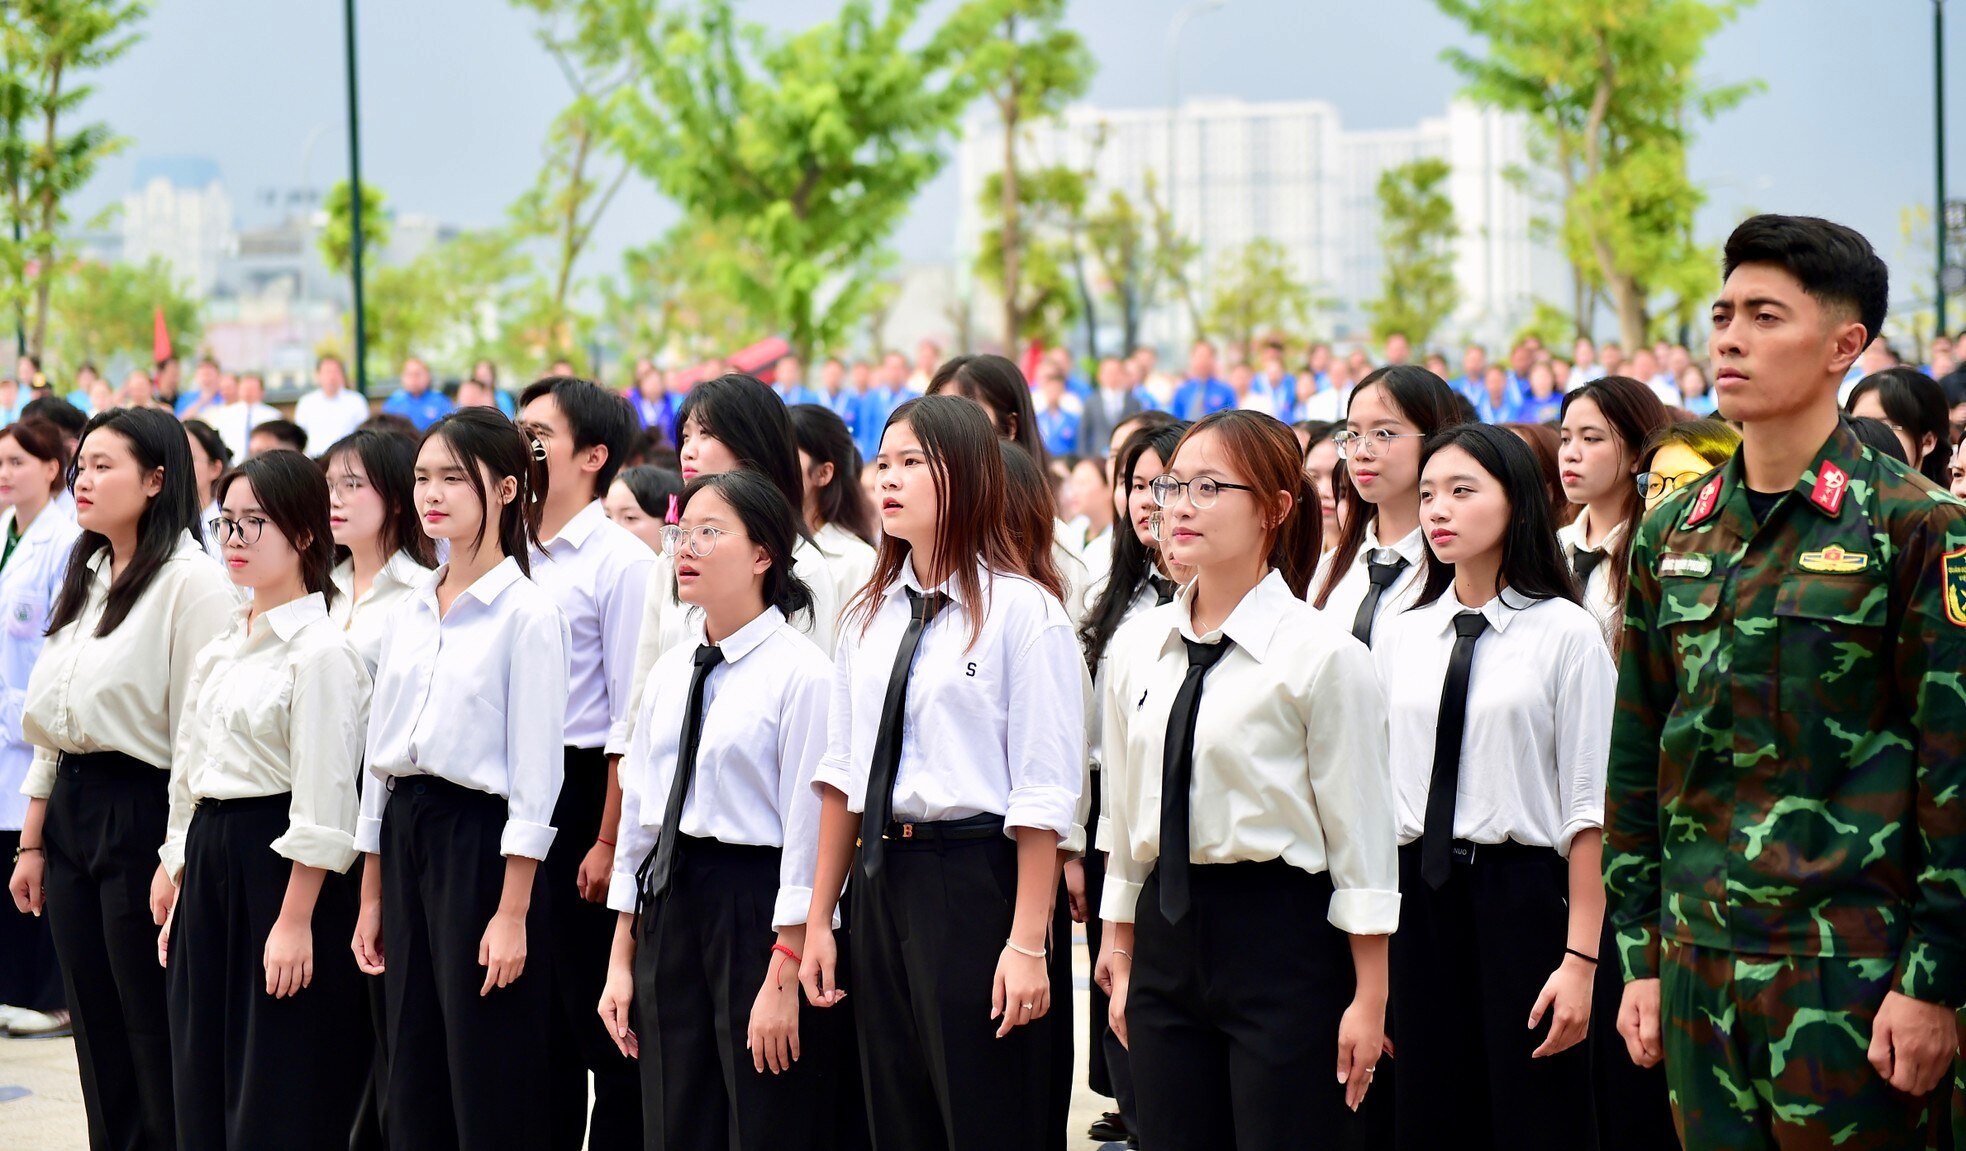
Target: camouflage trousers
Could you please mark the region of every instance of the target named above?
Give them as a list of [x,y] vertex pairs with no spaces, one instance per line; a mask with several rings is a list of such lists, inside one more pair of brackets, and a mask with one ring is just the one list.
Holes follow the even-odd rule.
[[1912,1097],[1896,1091],[1870,1065],[1867,1056],[1874,1014],[1892,985],[1893,959],[1757,956],[1667,942],[1662,959],[1662,1040],[1674,1118],[1686,1151],[1899,1151],[1925,1148],[1934,1097]]

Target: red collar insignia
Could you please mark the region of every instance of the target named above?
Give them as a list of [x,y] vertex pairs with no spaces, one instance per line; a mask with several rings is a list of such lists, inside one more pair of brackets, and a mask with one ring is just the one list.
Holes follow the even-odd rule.
[[1724,477],[1717,473],[1703,486],[1696,498],[1692,509],[1685,522],[1686,527],[1695,527],[1711,517],[1717,509]]
[[1838,515],[1841,503],[1848,490],[1849,479],[1846,473],[1831,462],[1825,460],[1818,466],[1818,478],[1810,495],[1810,500],[1831,517]]

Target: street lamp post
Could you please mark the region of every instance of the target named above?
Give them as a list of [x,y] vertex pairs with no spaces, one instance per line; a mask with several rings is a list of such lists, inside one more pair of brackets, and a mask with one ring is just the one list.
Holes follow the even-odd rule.
[[344,0],[349,153],[351,180],[351,240],[350,245],[354,315],[353,321],[355,386],[358,393],[366,396],[366,346],[363,259],[364,238],[362,215],[363,186],[361,180],[359,134],[359,106],[357,86],[355,0]]
[[1186,25],[1195,17],[1205,12],[1220,10],[1229,0],[1200,0],[1181,9],[1171,23],[1168,36],[1168,112],[1166,134],[1166,209],[1171,237],[1178,240],[1176,167],[1177,129],[1179,98],[1179,38]]
[[1933,0],[1935,103],[1935,150],[1936,194],[1935,209],[1937,290],[1935,336],[1947,331],[1947,288],[1946,275],[1948,246],[1945,114],[1944,37],[1944,0]]

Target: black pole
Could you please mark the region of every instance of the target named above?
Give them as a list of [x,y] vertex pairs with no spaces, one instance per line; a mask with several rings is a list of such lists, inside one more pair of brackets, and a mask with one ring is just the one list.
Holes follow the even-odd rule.
[[1946,160],[1943,0],[1933,0],[1934,32],[1936,205],[1935,210],[1937,283],[1935,336],[1944,334],[1947,330],[1947,295],[1945,281],[1948,247],[1946,216],[1947,193]]
[[359,106],[357,86],[355,0],[344,0],[350,170],[351,174],[351,253],[354,319],[353,325],[354,345],[353,365],[356,391],[366,396],[366,345],[363,258],[364,237],[362,217],[363,186],[361,178],[359,134]]
[[[24,325],[24,305],[16,307],[16,327],[17,357],[26,355],[26,345]],[[17,216],[12,222],[13,241],[18,251],[23,243],[21,220]]]

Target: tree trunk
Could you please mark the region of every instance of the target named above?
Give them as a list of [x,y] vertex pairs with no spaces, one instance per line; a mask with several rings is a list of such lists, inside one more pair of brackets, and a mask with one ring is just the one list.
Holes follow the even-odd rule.
[[1087,356],[1096,363],[1099,358],[1096,302],[1086,270],[1084,256],[1075,237],[1073,249],[1073,265],[1077,289],[1080,297],[1085,330]]
[[1573,301],[1573,328],[1577,337],[1589,337],[1591,312],[1592,294],[1584,268],[1572,260],[1571,265]]
[[1621,337],[1628,352],[1649,346],[1647,302],[1644,290],[1632,276],[1618,275],[1610,278],[1609,282],[1618,312]]

